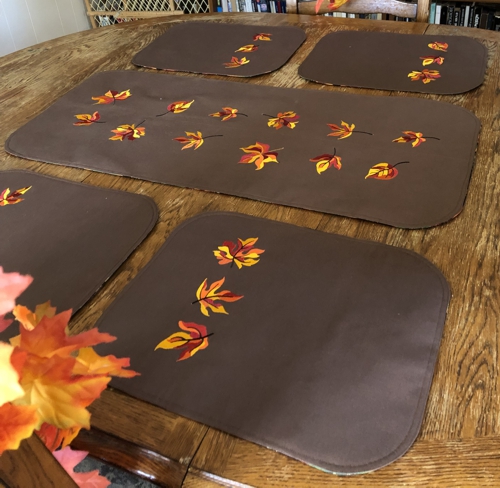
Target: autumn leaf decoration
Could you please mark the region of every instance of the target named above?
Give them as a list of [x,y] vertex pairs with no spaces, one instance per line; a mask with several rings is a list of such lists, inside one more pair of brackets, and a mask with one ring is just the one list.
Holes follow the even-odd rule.
[[240,112],[236,109],[231,107],[223,107],[221,111],[214,113],[208,115],[212,117],[220,117],[222,122],[235,118],[240,115],[247,117],[248,117],[248,115]]
[[177,114],[182,113],[188,109],[194,103],[194,99],[190,101],[180,101],[174,102],[168,105],[167,108],[167,112],[166,112],[162,114],[156,115],[158,117],[163,116],[169,113]]
[[217,259],[220,265],[230,264],[231,268],[235,263],[239,270],[243,267],[249,267],[258,263],[260,259],[260,255],[265,252],[265,250],[254,247],[258,240],[258,238],[250,238],[243,240],[238,238],[236,243],[229,241],[224,241],[222,246],[219,246],[218,249],[213,251],[214,255]]
[[245,45],[236,50],[235,52],[253,52],[257,50],[258,49],[258,45],[250,44],[246,45]]
[[9,188],[3,190],[0,194],[0,206],[4,206],[17,204],[24,200],[24,199],[20,197],[30,190],[33,187],[32,186],[24,187],[17,190],[11,193]]
[[278,151],[284,148],[269,150],[270,146],[264,143],[257,142],[254,144],[240,149],[246,153],[246,154],[242,156],[239,162],[243,164],[250,164],[255,163],[256,167],[256,170],[260,170],[264,168],[265,164],[272,162],[278,163],[277,156],[277,151]]
[[354,133],[360,133],[369,135],[373,135],[372,133],[356,130],[355,130],[355,124],[349,124],[341,120],[341,125],[339,126],[335,124],[327,124],[333,132],[327,135],[330,136],[336,137],[340,140],[349,137]]
[[231,61],[227,63],[224,63],[225,67],[228,68],[237,68],[249,63],[251,61],[246,58],[247,57],[243,57],[240,59],[234,56],[232,56]]
[[421,71],[413,71],[407,75],[413,81],[422,81],[425,85],[441,77],[438,70],[432,70],[424,69]]
[[171,335],[156,346],[155,350],[160,349],[177,349],[181,351],[180,355],[177,361],[181,361],[190,358],[199,351],[208,347],[209,344],[208,339],[213,333],[207,334],[207,330],[205,326],[190,322],[179,321],[178,324],[182,330]]
[[102,121],[100,121],[100,115],[97,111],[92,114],[81,114],[75,115],[75,118],[77,118],[78,122],[76,122],[72,125],[79,126],[86,126],[91,125],[94,123],[106,123]]
[[192,132],[185,131],[186,137],[180,137],[172,139],[184,144],[182,151],[189,148],[194,147],[194,150],[198,149],[204,142],[205,139],[213,137],[221,137],[224,135],[214,135],[203,137],[202,133],[198,131],[196,133]]
[[447,53],[448,45],[447,43],[434,42],[428,44],[428,47],[434,50],[442,51]]
[[227,314],[227,312],[221,303],[216,303],[217,301],[228,302],[232,302],[240,300],[244,295],[236,295],[228,290],[218,290],[224,284],[225,278],[222,279],[214,282],[207,288],[207,279],[204,280],[197,290],[196,295],[197,300],[193,301],[192,304],[199,303],[201,312],[206,316],[209,316],[209,310],[215,313],[220,313]]
[[255,35],[254,34],[253,40],[256,41],[260,40],[261,41],[271,41],[271,38],[272,34],[268,33],[259,33]]
[[294,129],[298,123],[299,115],[292,111],[288,111],[283,113],[279,113],[275,116],[264,114],[262,115],[269,117],[268,123],[268,127],[273,127],[277,129],[277,130],[283,127],[287,127],[291,129]]
[[438,56],[424,56],[419,58],[424,61],[422,61],[422,66],[427,66],[434,63],[441,65],[444,63],[444,57]]
[[341,157],[336,156],[336,150],[334,147],[334,155],[328,154],[323,154],[312,159],[309,161],[316,163],[316,168],[318,175],[324,172],[333,166],[335,169],[340,170],[342,166],[341,161]]
[[[349,1],[350,0],[329,0],[328,3],[328,7],[327,5],[328,10],[332,12],[336,10]],[[324,0],[317,0],[315,10],[315,11],[317,15],[319,11]]]
[[428,139],[440,140],[439,138],[435,137],[426,136],[424,137],[423,133],[410,131],[402,131],[404,135],[398,138],[393,140],[392,142],[402,143],[406,143],[410,142],[413,147],[417,147]]
[[131,126],[127,124],[118,126],[118,128],[110,131],[116,134],[108,139],[110,140],[117,141],[122,141],[126,139],[132,141],[141,137],[145,135],[145,127],[138,127],[145,121],[143,121],[136,125],[132,124]]
[[109,104],[114,103],[118,100],[119,101],[124,100],[132,96],[129,89],[121,92],[111,90],[107,92],[106,91],[105,95],[96,97],[92,97],[92,100],[97,100],[96,104]]
[[395,166],[409,163],[409,161],[404,161],[393,165],[383,162],[377,164],[373,166],[365,177],[365,179],[388,180],[394,179],[399,173]]

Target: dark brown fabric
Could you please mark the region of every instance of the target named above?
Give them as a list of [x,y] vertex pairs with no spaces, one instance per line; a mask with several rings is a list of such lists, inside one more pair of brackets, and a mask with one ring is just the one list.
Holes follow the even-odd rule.
[[[149,73],[118,71],[94,75],[13,134],[6,143],[6,151],[21,157],[227,194],[374,221],[405,228],[430,227],[447,221],[457,215],[463,207],[474,159],[480,123],[475,116],[462,108],[445,103],[416,98],[363,96],[308,90],[284,89]],[[253,164],[239,163],[244,150],[257,142],[267,144],[270,151],[275,148],[279,163],[269,162],[260,170]],[[137,124],[143,121],[145,135],[135,140],[111,141],[112,131],[122,124]],[[301,117],[294,129],[268,127],[268,116],[292,110]],[[397,165],[398,175],[392,180],[365,179],[371,167],[382,162]],[[333,154],[341,157],[341,170],[334,166],[319,175],[311,159],[324,154]],[[94,105],[92,99],[110,90],[122,91],[130,88],[131,97],[108,105]],[[342,121],[355,125],[355,131],[368,132],[374,135],[355,132],[343,139],[328,135],[333,131],[327,124],[341,125]],[[429,138],[416,148],[410,143],[391,142],[403,135],[403,131],[417,131]],[[97,110],[101,117],[100,122],[86,127],[74,126],[75,114],[91,114]],[[201,131],[205,141],[197,150],[173,139]],[[240,116],[226,121],[208,115],[220,111],[224,107],[237,108]],[[182,113],[165,112],[172,102],[193,100],[192,105]]]
[[[305,40],[306,34],[301,28],[288,26],[276,27],[204,22],[182,22],[169,28],[167,32],[159,37],[134,57],[132,61],[135,65],[172,71],[180,71],[241,77],[250,77],[274,71],[283,66]],[[249,63],[233,68],[227,68],[224,63],[231,62],[232,57],[237,57],[240,61],[244,56]],[[242,47],[251,44],[257,46],[257,50],[250,52],[234,52]],[[270,40],[253,40],[259,33],[270,34]]]
[[[453,94],[465,92],[475,88],[483,83],[487,62],[487,50],[482,44],[472,38],[460,36],[418,35],[355,31],[334,32],[323,37],[299,68],[299,75],[306,79],[325,84],[377,89],[443,94]],[[441,77],[425,84],[421,81],[412,81],[408,76],[409,72],[426,70],[438,70]],[[442,66],[435,63],[425,66],[420,58],[430,56],[444,57]],[[427,45],[435,42],[448,43],[447,51],[432,49]]]
[[157,207],[150,198],[121,191],[104,189],[24,171],[0,171],[0,193],[8,188],[13,192],[21,188],[32,186],[22,197],[24,201],[0,207],[0,227],[2,231],[0,242],[0,264],[6,272],[16,272],[33,276],[34,281],[18,299],[18,303],[31,308],[49,300],[61,311],[71,309],[75,312],[84,305],[149,233],[157,219]]
[[[131,366],[142,375],[129,380],[114,379],[112,385],[133,396],[221,430],[268,447],[328,471],[349,474],[377,469],[397,459],[410,447],[419,431],[430,387],[450,293],[445,279],[433,265],[413,252],[381,244],[337,236],[262,219],[227,213],[202,214],[178,227],[146,268],[136,277],[105,312],[97,327],[118,337],[117,342],[103,347],[100,351],[131,358]],[[155,349],[158,344],[179,329],[178,320],[206,326],[209,346],[178,362],[180,350]],[[262,250],[259,263],[244,268],[219,263],[213,252],[227,240],[234,242],[238,239],[259,238],[254,247]],[[208,318],[202,314],[195,292],[206,277],[208,284],[226,278],[221,288],[244,297],[224,305],[228,314],[210,312]]]

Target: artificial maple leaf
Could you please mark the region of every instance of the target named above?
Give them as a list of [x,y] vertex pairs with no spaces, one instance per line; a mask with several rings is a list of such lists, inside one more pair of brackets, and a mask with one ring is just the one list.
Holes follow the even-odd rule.
[[425,85],[441,77],[438,70],[431,70],[425,69],[421,71],[413,71],[407,75],[413,81],[417,81],[421,80]]
[[255,35],[254,34],[253,40],[256,41],[258,40],[263,41],[271,41],[271,38],[272,34],[268,33],[259,33]]
[[241,115],[247,117],[247,114],[244,114],[240,112],[236,109],[231,107],[223,107],[221,111],[215,113],[209,114],[209,116],[214,117],[220,117],[222,121],[226,121],[235,118],[239,115]]
[[17,368],[15,368],[11,361],[11,357],[14,349],[11,345],[1,342],[0,343],[0,405],[16,400],[24,395],[24,391],[19,382],[19,373]]
[[249,238],[245,240],[238,238],[237,243],[230,241],[224,241],[222,246],[218,246],[218,250],[213,251],[213,252],[220,265],[230,264],[230,268],[235,264],[240,270],[243,266],[247,267],[252,266],[258,263],[260,259],[260,255],[266,251],[254,247],[259,238]]
[[172,103],[167,106],[167,112],[157,115],[157,117],[165,115],[169,113],[172,113],[177,114],[182,113],[188,109],[194,102],[194,100],[190,100],[192,101],[177,101]]
[[97,100],[96,104],[109,104],[113,103],[114,104],[116,100],[125,100],[131,96],[130,90],[126,90],[121,92],[110,90],[104,94],[106,95],[96,97],[92,97],[92,100]]
[[15,306],[15,301],[17,297],[22,294],[34,279],[30,276],[17,273],[5,273],[0,265],[0,333],[10,325],[12,321],[4,318],[4,315],[12,310]]
[[6,450],[13,450],[18,449],[21,441],[31,436],[38,422],[37,410],[36,406],[18,406],[8,402],[0,406],[0,455]]
[[236,50],[235,52],[253,52],[257,50],[258,48],[258,46],[253,44],[247,44],[249,45],[245,45]]
[[23,195],[33,187],[31,186],[28,187],[25,187],[17,190],[11,193],[9,188],[3,190],[0,194],[0,206],[4,206],[16,204],[24,200],[24,199],[19,196]]
[[419,58],[423,60],[422,64],[425,66],[435,63],[439,65],[442,65],[444,62],[444,57],[434,56],[425,56]]
[[309,161],[316,163],[316,169],[319,175],[327,170],[332,166],[338,170],[340,170],[342,166],[341,161],[341,157],[337,156],[335,150],[333,154],[323,154],[312,159]]
[[278,113],[276,117],[264,114],[265,115],[270,118],[268,122],[268,126],[276,128],[277,130],[283,127],[287,127],[291,129],[294,129],[298,123],[299,115],[292,111],[288,111],[283,113]]
[[76,358],[76,363],[73,369],[73,374],[94,375],[109,375],[118,377],[131,378],[140,374],[132,370],[122,369],[130,366],[130,358],[117,358],[113,355],[103,356],[98,355],[91,347],[81,348]]
[[244,65],[249,63],[250,61],[245,57],[238,59],[237,57],[233,56],[230,62],[224,64],[226,68],[237,68]]
[[196,295],[197,300],[191,303],[199,303],[201,312],[206,316],[209,316],[208,309],[215,313],[222,313],[226,314],[228,313],[221,303],[216,303],[216,301],[233,302],[241,299],[244,296],[235,294],[227,290],[222,290],[218,291],[225,281],[225,278],[214,282],[207,288],[207,279],[204,280],[197,290]]
[[394,178],[398,175],[398,171],[396,168],[397,165],[402,164],[409,163],[409,161],[404,161],[406,162],[401,162],[394,165],[389,164],[385,162],[378,163],[371,168],[368,173],[365,177],[365,179],[372,178],[370,179],[385,180],[390,180]]
[[434,42],[433,43],[429,43],[428,46],[430,48],[436,50],[447,52],[448,46],[448,44],[446,43]]
[[[334,11],[336,10],[349,1],[350,0],[329,0],[328,3],[328,7],[327,7],[329,11]],[[315,10],[315,11],[317,15],[319,11],[324,0],[317,0]]]
[[264,143],[256,142],[256,143],[247,147],[241,148],[246,154],[241,157],[239,163],[246,164],[250,164],[255,163],[256,167],[256,170],[260,170],[264,168],[265,164],[271,162],[280,163],[277,159],[277,151],[280,149],[276,149],[271,151],[269,150],[270,146]]
[[190,322],[179,321],[178,326],[186,332],[177,332],[171,335],[156,346],[155,350],[160,349],[177,349],[182,350],[177,361],[185,360],[197,353],[198,351],[206,348],[209,344],[208,339],[214,333],[208,334],[205,326]]
[[50,451],[54,451],[60,447],[64,448],[70,444],[76,437],[80,431],[82,427],[77,427],[66,429],[59,429],[56,427],[45,422],[41,425],[40,429],[35,431],[36,434]]
[[50,301],[36,306],[34,313],[26,307],[21,305],[16,305],[12,312],[17,321],[27,330],[33,330],[43,318],[43,317],[47,317],[51,318],[55,316],[56,312],[56,308],[51,306],[51,302]]
[[[110,131],[116,134],[108,139],[111,140],[115,140],[122,141],[126,139],[132,141],[141,137],[145,135],[145,127],[136,127],[133,123],[132,125],[124,124],[126,125],[121,125],[115,130]],[[141,124],[137,124],[138,126]]]
[[102,122],[98,122],[100,119],[100,115],[97,111],[92,114],[79,114],[74,116],[78,119],[78,122],[77,122],[72,125],[79,126],[85,126],[90,125],[94,123],[104,123]]
[[89,452],[72,450],[70,447],[66,447],[58,451],[54,451],[53,455],[78,486],[80,488],[107,488],[111,483],[108,479],[100,475],[98,470],[87,472],[75,472],[74,468],[87,457],[88,453]]

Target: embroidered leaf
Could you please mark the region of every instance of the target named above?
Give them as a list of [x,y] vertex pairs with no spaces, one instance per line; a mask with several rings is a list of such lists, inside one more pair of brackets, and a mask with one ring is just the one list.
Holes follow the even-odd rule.
[[394,166],[385,162],[378,163],[371,168],[368,173],[365,177],[365,179],[372,178],[370,179],[385,180],[390,180],[394,178],[398,175],[398,171],[396,168],[397,165],[410,163],[408,161],[404,161],[394,165]]
[[190,322],[179,321],[178,326],[186,332],[179,331],[171,335],[156,346],[155,350],[160,349],[177,349],[181,351],[178,361],[184,360],[190,358],[200,350],[204,349],[209,346],[208,337],[214,334],[208,334],[205,326]]
[[258,48],[258,46],[253,44],[247,44],[249,45],[245,45],[236,50],[235,52],[253,52],[257,50]]
[[344,139],[351,136],[354,130],[355,126],[355,124],[353,124],[349,125],[349,124],[343,121],[341,121],[341,126],[339,126],[335,124],[327,124],[333,132],[327,135],[330,136],[338,137],[339,140]]
[[247,267],[252,266],[258,263],[260,259],[260,255],[266,251],[254,247],[259,238],[249,238],[245,240],[238,238],[237,243],[230,241],[224,241],[222,246],[218,246],[218,250],[213,251],[213,252],[220,265],[230,264],[231,268],[235,263],[239,270],[244,266]]
[[38,422],[38,417],[36,411],[36,406],[22,406],[14,405],[8,402],[0,406],[0,456],[5,450],[18,449],[21,441],[31,436]]
[[423,60],[422,64],[425,66],[435,63],[439,65],[442,65],[444,62],[444,57],[434,56],[425,56],[419,58]]
[[291,129],[294,129],[298,123],[299,115],[292,111],[288,111],[283,113],[278,113],[276,117],[271,116],[264,114],[270,118],[268,122],[268,126],[276,128],[277,130],[283,127],[287,127]]
[[87,126],[99,121],[100,120],[100,116],[98,112],[97,111],[92,114],[79,114],[74,116],[78,119],[78,122],[77,122],[72,125],[79,126]]
[[167,107],[167,111],[176,114],[181,113],[187,110],[194,103],[194,99],[190,101],[180,101],[174,102],[168,105]]
[[121,92],[111,90],[107,92],[106,91],[105,95],[96,97],[92,97],[92,100],[97,100],[96,104],[109,104],[113,103],[114,104],[116,100],[125,100],[131,96],[130,90],[126,90]]
[[255,35],[254,34],[253,40],[256,41],[258,40],[263,41],[271,41],[271,38],[272,34],[266,33],[259,33]]
[[448,44],[446,43],[434,42],[433,43],[429,43],[428,46],[430,48],[436,50],[447,52],[448,46]]
[[73,374],[94,375],[109,375],[118,377],[131,378],[140,374],[131,370],[122,369],[130,366],[130,358],[122,358],[120,359],[112,355],[104,356],[99,355],[90,347],[80,349],[76,359],[77,361],[73,369]]
[[206,138],[217,137],[222,137],[222,135],[214,135],[203,137],[202,133],[198,131],[196,133],[192,132],[185,131],[187,137],[180,137],[172,139],[184,144],[182,150],[194,147],[194,150],[198,149],[204,142]]
[[81,429],[80,427],[76,427],[67,429],[59,429],[56,427],[47,423],[43,423],[39,430],[34,431],[49,450],[54,451],[60,447],[64,448],[70,444],[77,436]]
[[[14,349],[11,345],[1,342],[0,343],[0,405],[10,402],[24,396],[24,391],[19,383],[19,373],[12,363],[11,358]],[[23,363],[25,358],[24,357],[22,361]]]
[[23,195],[33,187],[31,186],[28,187],[25,187],[17,190],[11,193],[9,188],[3,190],[0,194],[0,206],[4,206],[16,204],[24,200],[24,199],[19,196]]
[[327,170],[332,166],[338,170],[340,170],[342,166],[341,161],[341,157],[335,155],[335,152],[333,155],[329,154],[323,154],[312,159],[309,161],[316,163],[316,169],[319,175]]
[[403,131],[404,135],[398,138],[393,140],[392,142],[403,143],[411,142],[412,147],[416,147],[418,146],[422,143],[426,141],[426,140],[423,136],[423,134],[419,132],[407,131]]
[[247,116],[246,114],[240,113],[239,114],[238,109],[233,108],[229,107],[223,107],[221,111],[215,113],[209,114],[209,116],[214,117],[220,117],[222,121],[226,121],[237,117],[238,115]]
[[411,77],[411,81],[417,81],[421,80],[425,85],[441,77],[438,70],[431,70],[425,69],[421,71],[413,71],[407,75],[410,79]]
[[45,316],[50,318],[54,317],[56,312],[56,308],[51,306],[51,302],[49,301],[47,302],[36,306],[35,312],[30,311],[27,307],[18,305],[14,308],[12,312],[17,321],[27,330],[33,330]]
[[242,57],[241,59],[236,58],[238,57],[233,56],[230,62],[224,64],[226,68],[237,68],[250,62],[246,57]]
[[264,143],[256,142],[255,144],[247,147],[241,148],[246,154],[241,157],[239,163],[246,164],[250,164],[255,163],[256,167],[256,170],[260,170],[264,168],[265,164],[272,162],[278,163],[277,156],[277,151],[280,149],[269,151],[269,145]]
[[[328,0],[328,10],[330,11],[334,11],[336,10],[349,1],[350,0]],[[316,14],[318,13],[322,4],[324,0],[317,0],[315,10]]]
[[215,313],[222,313],[226,314],[228,313],[221,303],[216,303],[216,301],[231,302],[239,300],[244,297],[241,295],[236,295],[227,290],[218,290],[223,284],[226,278],[222,278],[221,280],[213,282],[207,289],[207,279],[205,279],[199,287],[196,293],[197,300],[192,304],[199,303],[201,312],[206,316],[209,316],[208,309]]
[[109,138],[111,140],[122,141],[126,139],[132,141],[141,137],[145,135],[145,127],[137,127],[136,128],[134,124],[130,125],[126,124],[124,125],[120,125],[116,130],[111,130],[115,135]]

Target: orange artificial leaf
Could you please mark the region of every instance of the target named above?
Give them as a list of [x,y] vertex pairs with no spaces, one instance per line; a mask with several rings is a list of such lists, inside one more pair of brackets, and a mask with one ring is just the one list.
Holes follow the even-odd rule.
[[111,90],[107,92],[106,91],[105,95],[96,97],[92,97],[92,100],[97,100],[96,104],[109,104],[113,103],[114,104],[116,100],[125,100],[131,96],[130,90],[126,90],[121,92]]
[[239,115],[241,115],[247,117],[247,114],[244,114],[240,112],[237,111],[239,110],[234,108],[228,107],[223,107],[221,111],[215,113],[209,114],[209,116],[214,117],[220,117],[222,121],[226,121],[235,118]]
[[268,122],[268,127],[273,127],[279,129],[282,127],[287,127],[291,129],[294,129],[298,123],[299,115],[292,111],[288,111],[283,113],[278,113],[276,117],[264,114],[265,115],[270,118]]
[[31,436],[38,423],[38,417],[36,411],[36,406],[22,406],[14,405],[8,402],[0,406],[0,455],[6,450],[11,450],[18,449],[21,441]]
[[247,147],[241,148],[246,154],[241,157],[239,163],[246,164],[250,164],[255,163],[256,166],[256,170],[260,170],[264,168],[265,164],[271,162],[280,163],[277,159],[277,151],[280,149],[276,149],[271,151],[269,150],[270,146],[267,144],[256,142],[255,144]]
[[227,312],[221,303],[216,303],[216,301],[233,302],[241,299],[244,296],[234,294],[227,290],[222,290],[218,291],[225,281],[225,277],[220,280],[213,282],[207,289],[207,279],[204,280],[197,290],[196,295],[197,300],[191,303],[195,304],[199,302],[201,311],[205,316],[209,316],[208,309],[215,313],[222,313],[227,314]]
[[[1,342],[0,343],[0,405],[13,401],[23,396],[24,396],[24,391],[19,382],[19,371],[21,368],[22,364],[16,365],[16,368],[12,362],[11,357],[14,349],[11,345]],[[25,355],[22,359],[22,363],[24,363]]]
[[338,170],[340,170],[342,166],[341,161],[341,157],[337,156],[335,151],[333,155],[329,154],[323,154],[312,159],[309,161],[316,163],[316,169],[319,175],[327,170],[332,166]]
[[205,326],[190,322],[179,321],[178,326],[186,332],[177,332],[171,335],[156,346],[155,350],[160,349],[177,349],[181,350],[180,357],[176,360],[179,361],[190,358],[200,350],[204,349],[209,346],[208,338],[214,333],[208,334]]
[[447,52],[448,46],[448,44],[446,43],[434,42],[433,43],[429,43],[428,46],[430,48],[436,50]]
[[79,126],[86,126],[90,125],[94,123],[104,123],[102,122],[98,122],[100,119],[100,115],[97,111],[92,114],[79,114],[74,116],[78,119],[78,122],[77,122],[72,125]]
[[409,163],[409,161],[406,161],[395,164],[394,166],[384,162],[379,163],[373,166],[365,177],[365,179],[390,180],[395,178],[398,174],[398,170],[396,168],[397,165],[402,164]]
[[35,431],[36,434],[50,451],[54,451],[60,447],[64,448],[70,444],[76,437],[80,431],[82,427],[77,427],[66,429],[59,429],[56,427],[47,423],[43,423],[39,430]]
[[257,50],[258,48],[258,46],[253,44],[247,44],[249,45],[245,45],[236,50],[235,52],[253,52]]
[[413,81],[417,81],[421,80],[425,85],[441,77],[438,70],[431,70],[425,69],[421,71],[413,71],[407,75]]
[[[145,127],[136,127],[134,124],[130,125],[126,124],[124,125],[120,125],[116,130],[111,130],[115,135],[109,138],[109,140],[113,140],[122,141],[126,139],[132,141],[141,137],[145,135]],[[142,122],[141,123],[136,125],[140,125]]]
[[250,61],[245,57],[238,59],[237,57],[233,56],[230,62],[224,64],[226,68],[236,68],[249,63]]
[[260,255],[266,251],[265,250],[254,247],[259,238],[249,238],[245,240],[238,238],[238,242],[224,241],[222,246],[218,246],[218,250],[213,251],[213,252],[220,265],[230,264],[230,268],[235,264],[240,270],[243,266],[247,267],[252,266],[258,263],[260,259]]
[[11,193],[9,188],[3,190],[0,194],[0,206],[4,206],[16,204],[24,200],[23,198],[19,198],[32,188],[32,186],[28,186],[30,187],[25,187],[17,190]]
[[253,40],[256,41],[258,40],[263,41],[271,41],[271,38],[272,34],[268,33],[259,33],[255,35],[254,34]]
[[130,366],[130,358],[117,358],[113,355],[103,356],[98,355],[91,347],[81,348],[76,358],[76,363],[73,369],[73,374],[88,375],[108,375],[120,377],[129,378],[139,375],[140,374],[132,370],[122,369]]
[[419,58],[423,60],[422,64],[425,66],[435,63],[439,65],[442,65],[444,62],[444,57],[434,56],[425,56]]
[[17,321],[27,330],[33,330],[44,317],[53,318],[56,312],[56,308],[51,306],[51,302],[49,301],[36,307],[34,312],[30,311],[27,307],[21,305],[17,305],[12,312]]
[[[334,11],[336,10],[349,1],[350,0],[328,0],[328,10],[330,11]],[[318,13],[324,0],[317,0],[315,10],[316,14]]]

